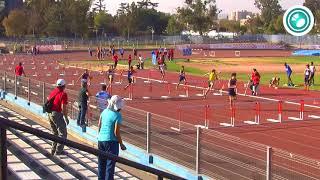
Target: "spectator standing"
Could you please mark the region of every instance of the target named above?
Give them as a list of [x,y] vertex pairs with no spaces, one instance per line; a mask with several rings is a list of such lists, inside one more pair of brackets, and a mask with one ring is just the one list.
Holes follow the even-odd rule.
[[21,62],[18,62],[20,63],[16,66],[15,71],[15,75],[21,77],[23,75],[25,78],[26,76],[26,75],[23,67]]
[[86,114],[88,107],[88,100],[91,95],[89,92],[88,88],[87,81],[83,79],[81,82],[81,88],[79,92],[78,99],[79,115],[78,113],[77,124],[78,126],[82,127],[82,131],[85,132],[86,132]]
[[129,54],[128,61],[128,69],[130,69],[132,63],[132,59],[131,54]]
[[144,60],[141,54],[139,54],[139,67],[140,69],[144,69]]
[[[69,124],[67,107],[68,101],[68,97],[66,93],[64,91],[66,83],[64,79],[58,79],[56,83],[56,88],[52,91],[47,99],[49,100],[54,99],[53,101],[53,105],[51,109],[52,113],[48,113],[49,121],[51,128],[53,134],[62,138],[67,138],[67,130],[66,126]],[[53,155],[62,155],[66,153],[62,150],[64,149],[64,145],[56,143],[57,142],[52,142],[52,146],[51,153]]]
[[307,63],[306,68],[304,72],[304,80],[305,90],[308,91],[309,91],[310,82],[311,78],[311,74],[310,65],[308,64]]
[[107,108],[107,102],[111,97],[111,96],[107,91],[107,86],[104,84],[103,83],[101,91],[96,94],[97,101],[99,110],[100,110],[100,114],[101,113]]
[[[99,120],[98,127],[98,149],[105,152],[118,156],[119,154],[119,144],[122,150],[126,150],[126,148],[122,141],[120,132],[122,121],[122,116],[120,112],[123,107],[124,107],[124,103],[123,99],[116,95],[117,96],[112,96],[108,103],[108,107],[102,113]],[[106,158],[102,156],[98,156],[98,179],[101,180],[106,180],[104,179],[113,180],[114,176],[115,166],[116,162]]]
[[288,82],[288,86],[294,86],[294,85],[291,79],[292,71],[291,67],[286,63],[284,64],[287,76]]
[[260,75],[256,69],[253,69],[253,70],[251,78],[253,84],[252,85],[252,94],[253,96],[257,96],[258,95],[258,91],[260,80]]
[[118,56],[116,53],[114,56],[113,54],[114,67],[115,70],[117,67],[118,62],[119,58],[118,60]]
[[310,77],[311,75],[310,80],[310,86],[313,85],[314,85],[314,78],[316,70],[316,68],[313,62],[311,62],[310,67],[310,73],[311,71]]
[[137,53],[138,53],[136,48],[133,48],[134,61],[135,60],[137,59]]
[[93,53],[92,55],[92,51],[90,47],[88,49],[89,56],[92,57]]
[[122,48],[124,47],[120,48],[119,53],[120,51],[121,59],[123,59],[124,55],[124,48]]

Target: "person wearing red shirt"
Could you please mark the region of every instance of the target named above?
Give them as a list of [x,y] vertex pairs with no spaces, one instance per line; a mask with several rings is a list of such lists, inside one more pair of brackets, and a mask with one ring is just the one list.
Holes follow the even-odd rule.
[[132,59],[131,54],[129,54],[128,61],[128,69],[130,70],[131,65],[132,63]]
[[20,76],[24,75],[26,78],[26,75],[24,71],[24,69],[21,62],[20,61],[19,65],[16,66],[15,70],[15,74],[16,76]]
[[[66,93],[64,92],[66,83],[64,79],[59,79],[56,84],[57,86],[50,94],[48,98],[47,97],[48,101],[53,98],[54,99],[52,108],[51,109],[52,113],[48,113],[49,121],[52,131],[53,135],[58,136],[63,138],[67,138],[67,130],[66,126],[69,124],[67,108],[68,101],[68,97]],[[53,142],[52,145],[51,154],[54,155],[62,155],[66,153],[62,150],[64,149],[64,145]]]
[[116,53],[114,56],[113,54],[114,67],[114,69],[116,69],[118,62],[119,58],[118,60],[118,57]]
[[251,74],[252,86],[252,95],[257,96],[258,94],[258,89],[260,81],[260,75],[256,69],[253,69],[252,76]]

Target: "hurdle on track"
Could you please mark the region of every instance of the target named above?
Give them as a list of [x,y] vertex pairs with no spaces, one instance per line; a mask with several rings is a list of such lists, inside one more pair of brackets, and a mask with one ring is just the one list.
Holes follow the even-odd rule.
[[188,87],[186,83],[183,87],[185,94],[180,94],[179,97],[185,98],[189,97],[189,85]]
[[231,112],[230,123],[220,123],[220,126],[227,127],[235,127],[235,113],[236,109],[235,111],[235,107],[234,103],[231,107]]
[[304,118],[304,103],[305,105],[304,100],[301,100],[300,102],[299,117],[298,118],[296,117],[288,117],[289,120],[300,121],[298,120],[303,120]]
[[281,123],[282,121],[283,102],[282,101],[278,101],[278,119],[274,119],[268,118],[267,121],[274,123]]
[[172,130],[180,132],[181,130],[181,122],[182,112],[182,108],[180,105],[177,110],[177,117],[178,123],[178,127],[170,127]]
[[167,95],[164,95],[160,97],[163,99],[169,99],[170,97],[171,92],[170,83],[169,82],[165,82],[163,83],[164,87],[164,88],[167,93]]
[[254,121],[249,121],[251,120],[245,121],[244,122],[245,124],[254,125],[259,125],[260,123],[260,113],[261,109],[260,106],[260,102],[256,102],[255,107],[255,117]]

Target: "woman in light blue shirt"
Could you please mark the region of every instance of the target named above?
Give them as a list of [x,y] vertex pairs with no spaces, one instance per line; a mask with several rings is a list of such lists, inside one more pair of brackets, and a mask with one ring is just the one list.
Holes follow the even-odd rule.
[[[98,149],[114,155],[118,156],[119,152],[119,144],[122,150],[126,150],[126,148],[122,141],[120,133],[120,127],[122,123],[122,117],[120,112],[124,105],[124,102],[122,98],[116,95],[112,96],[108,103],[108,107],[104,110],[100,116],[98,127],[99,127],[98,142]],[[101,180],[106,180],[104,179],[113,180],[114,178],[115,164],[116,162],[105,158],[101,156],[98,156],[98,179]]]

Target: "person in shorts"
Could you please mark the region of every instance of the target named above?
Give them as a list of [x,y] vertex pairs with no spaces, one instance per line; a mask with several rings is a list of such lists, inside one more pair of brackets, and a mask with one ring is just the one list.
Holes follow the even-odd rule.
[[114,74],[115,74],[114,70],[113,65],[109,65],[107,72],[108,85],[108,89],[112,84],[114,79]]
[[114,69],[118,68],[117,67],[117,66],[119,59],[117,54],[116,54],[111,57],[113,57],[114,65]]
[[128,70],[128,77],[127,75],[128,80],[128,84],[124,89],[126,90],[133,82],[134,84],[134,76],[133,75],[135,72],[133,68],[133,65],[132,67],[131,65],[130,70]]
[[135,59],[136,61],[138,53],[136,48],[133,48],[134,61]]
[[261,77],[258,71],[256,70],[258,69],[253,69],[252,76],[251,74],[252,88],[252,94],[253,96],[257,96],[258,94],[258,90],[260,82],[260,79]]
[[310,73],[311,71],[310,77],[311,75],[310,80],[310,86],[313,85],[314,85],[314,78],[316,70],[316,68],[313,62],[311,62],[310,67]]
[[120,51],[121,59],[123,59],[124,55],[124,48],[122,48],[124,47],[120,48],[119,53]]
[[138,57],[139,61],[139,69],[144,69],[144,60],[141,54],[139,54],[139,59]]
[[305,90],[308,91],[309,91],[310,82],[311,78],[311,74],[310,65],[308,64],[307,63],[306,68],[304,72],[304,82]]
[[92,78],[88,70],[89,69],[85,69],[84,73],[78,78],[77,83],[80,79],[81,83],[84,79],[86,81],[88,85],[90,85]]
[[236,73],[232,73],[231,76],[231,77],[228,82],[228,92],[229,98],[230,108],[231,110],[234,105],[234,100],[236,100],[236,96],[237,96],[236,92],[237,84]]
[[206,98],[209,91],[211,91],[214,87],[215,81],[218,79],[216,70],[214,69],[212,69],[212,71],[204,75],[205,76],[209,75],[208,83],[208,87],[205,93],[204,94],[204,98]]
[[177,90],[179,86],[179,85],[183,83],[184,85],[186,82],[185,70],[184,66],[181,66],[181,68],[179,74],[179,81],[176,87]]
[[162,82],[166,81],[165,80],[165,65],[166,64],[162,63],[160,64],[159,65],[159,69],[161,76]]
[[286,84],[289,86],[294,86],[294,85],[291,78],[292,73],[292,69],[291,68],[287,63],[284,63],[285,68],[287,76],[288,83]]
[[132,64],[132,58],[131,54],[129,54],[128,59],[128,67],[129,71]]
[[280,82],[280,78],[276,76],[272,78],[269,83],[269,87],[274,87],[272,88],[278,89]]

